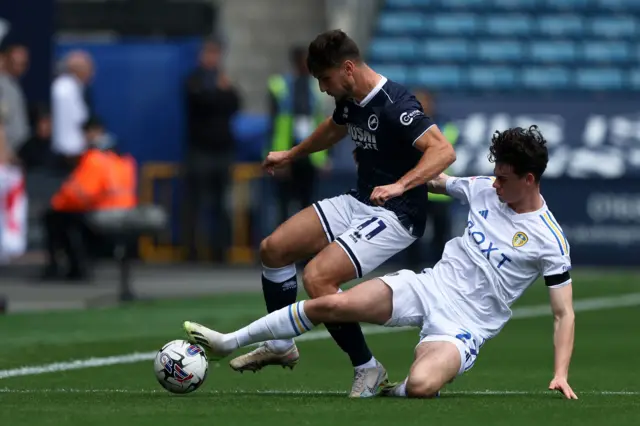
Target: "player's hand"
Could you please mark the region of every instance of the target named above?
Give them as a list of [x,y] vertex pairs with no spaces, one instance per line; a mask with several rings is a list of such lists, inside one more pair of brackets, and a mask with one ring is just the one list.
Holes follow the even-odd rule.
[[404,193],[404,186],[395,182],[394,184],[387,185],[375,187],[369,199],[376,205],[382,206],[386,201],[392,198],[398,197]]
[[287,165],[291,162],[292,158],[290,151],[275,151],[268,154],[262,165],[266,172],[273,176],[275,169],[277,169]]
[[567,379],[562,377],[556,377],[549,383],[549,390],[556,390],[563,394],[565,398],[570,399],[578,399],[577,395],[574,392],[568,383]]

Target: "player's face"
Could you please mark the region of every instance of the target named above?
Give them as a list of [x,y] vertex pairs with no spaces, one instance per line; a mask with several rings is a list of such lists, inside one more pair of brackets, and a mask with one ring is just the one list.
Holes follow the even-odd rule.
[[320,90],[339,101],[349,98],[353,92],[353,88],[355,84],[353,76],[354,64],[350,61],[345,61],[342,66],[329,69],[315,77],[318,79]]
[[526,195],[528,189],[535,181],[533,175],[529,173],[522,176],[517,175],[513,170],[512,166],[505,164],[497,164],[494,170],[495,180],[493,185],[500,200],[508,204],[517,203]]

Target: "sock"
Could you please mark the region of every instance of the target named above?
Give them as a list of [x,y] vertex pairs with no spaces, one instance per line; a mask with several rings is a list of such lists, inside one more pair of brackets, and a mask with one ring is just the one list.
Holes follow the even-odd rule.
[[[263,293],[268,313],[273,312],[288,306],[296,302],[297,294],[297,277],[295,263],[281,268],[270,268],[263,265],[262,282]],[[277,340],[268,342],[269,347],[277,352],[283,352],[290,348],[294,343],[291,338],[286,340]]]
[[275,311],[255,321],[246,327],[229,334],[225,335],[225,342],[228,344],[227,349],[236,349],[247,346],[251,344],[258,343],[274,339],[288,339],[294,337],[311,330],[315,325],[309,320],[304,311],[304,305],[305,301],[301,301]]
[[373,356],[367,345],[359,323],[327,323],[325,326],[334,340],[338,345],[349,357],[354,367],[360,367],[372,361]]
[[403,382],[394,389],[393,390],[392,395],[398,397],[405,397],[407,396],[406,391],[406,387],[407,377]]
[[[332,324],[325,324],[325,326],[332,337],[343,351],[348,354],[354,368],[370,368],[375,367],[376,361],[367,345],[360,327],[358,323],[334,323]],[[337,293],[341,293],[342,289],[339,288]]]

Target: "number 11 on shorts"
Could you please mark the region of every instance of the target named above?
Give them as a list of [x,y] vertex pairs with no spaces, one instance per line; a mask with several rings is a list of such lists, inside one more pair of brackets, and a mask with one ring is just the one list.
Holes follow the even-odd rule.
[[[376,217],[372,217],[358,226],[357,229],[358,231],[362,231],[366,228],[369,228],[375,224],[375,228],[368,232],[364,237],[366,240],[370,240],[381,232],[386,228],[386,224],[380,219]],[[356,236],[360,237],[360,232],[356,232]]]

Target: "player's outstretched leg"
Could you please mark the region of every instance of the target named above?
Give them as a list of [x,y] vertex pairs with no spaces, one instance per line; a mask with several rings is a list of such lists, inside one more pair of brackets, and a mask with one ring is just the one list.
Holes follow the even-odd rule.
[[[323,249],[328,243],[326,235],[313,207],[309,207],[298,213],[281,225],[269,236],[262,241],[260,248],[260,256],[263,267],[262,278],[262,289],[268,313],[273,312],[294,303],[297,298],[297,280],[295,262],[305,259]],[[230,364],[233,369],[241,372],[247,370],[256,371],[267,365],[279,365],[292,368],[298,363],[299,353],[292,339],[283,339],[267,342],[256,349],[231,361]]]
[[[310,330],[320,323],[364,322],[383,325],[392,317],[392,290],[378,278],[361,284],[345,292],[326,296],[316,299],[298,302],[273,312],[234,332],[225,334],[209,329],[202,325],[187,321],[183,326],[191,342],[202,344],[214,359],[224,358],[240,348],[273,339],[286,339],[295,337]],[[359,377],[368,394],[359,396],[374,396],[387,382],[387,373],[379,364],[371,370],[377,374],[364,374]]]
[[382,390],[381,396],[409,397],[414,398],[432,398],[438,396],[443,386],[450,382],[457,376],[460,369],[461,361],[460,353],[456,345],[448,341],[428,341],[418,345],[415,352],[415,359],[408,376],[402,383],[386,385]]

